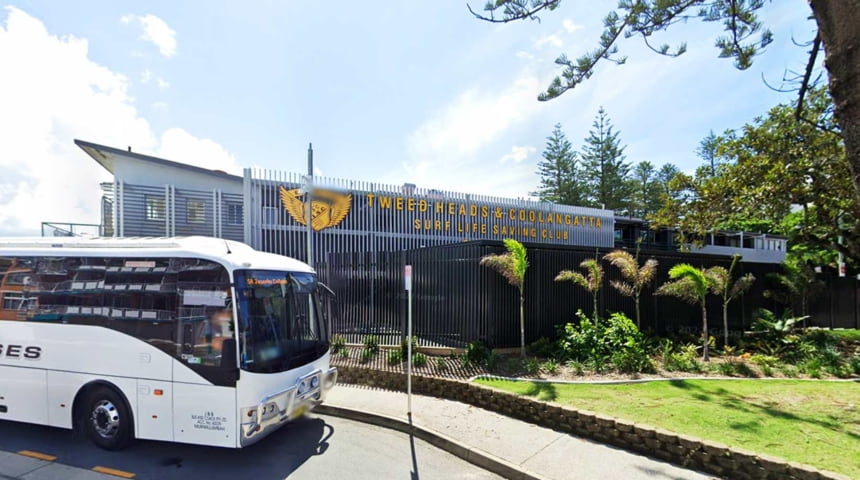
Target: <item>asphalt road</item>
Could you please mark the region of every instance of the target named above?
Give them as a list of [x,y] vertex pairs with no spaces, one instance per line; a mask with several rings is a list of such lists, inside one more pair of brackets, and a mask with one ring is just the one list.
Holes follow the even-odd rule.
[[[242,450],[235,450],[161,442],[139,441],[126,450],[115,452],[101,450],[70,431],[10,422],[0,422],[0,450],[11,452],[29,450],[56,456],[59,463],[87,469],[98,465],[136,474],[135,479],[175,479],[204,478],[212,480],[253,478],[259,480],[343,478],[348,479],[494,479],[501,478],[406,434],[343,419],[313,415],[288,424],[257,444]],[[0,464],[0,479],[4,473]]]

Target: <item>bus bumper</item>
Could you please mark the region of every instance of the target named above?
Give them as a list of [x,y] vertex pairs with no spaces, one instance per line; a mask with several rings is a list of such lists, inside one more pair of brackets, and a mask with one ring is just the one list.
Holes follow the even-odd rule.
[[240,413],[242,421],[241,425],[240,446],[245,447],[257,442],[289,421],[299,417],[312,410],[324,400],[328,392],[337,383],[337,368],[331,368],[326,370],[316,370],[298,379],[295,385],[285,390],[265,398],[256,406],[241,409]]

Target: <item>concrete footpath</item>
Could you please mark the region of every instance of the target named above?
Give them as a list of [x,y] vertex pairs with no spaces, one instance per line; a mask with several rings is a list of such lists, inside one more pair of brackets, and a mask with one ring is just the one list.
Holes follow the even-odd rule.
[[11,453],[13,452],[0,451],[0,480],[10,480],[14,479],[27,480],[115,480],[122,477],[118,475],[109,475],[90,470],[54,463],[52,457],[46,455],[29,452]]
[[[413,395],[412,418],[414,425],[441,434],[458,443],[513,465],[538,478],[557,480],[598,479],[623,479],[627,480],[660,478],[678,480],[707,480],[715,477],[581,438],[534,425],[466,404],[437,398]],[[407,421],[407,394],[359,386],[340,384],[328,394],[326,405],[395,418]]]

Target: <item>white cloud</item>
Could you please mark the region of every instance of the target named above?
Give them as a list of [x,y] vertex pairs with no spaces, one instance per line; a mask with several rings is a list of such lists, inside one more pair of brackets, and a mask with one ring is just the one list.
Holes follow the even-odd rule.
[[562,23],[563,27],[567,33],[572,33],[576,31],[581,30],[585,26],[574,23],[570,18],[565,18]]
[[162,55],[166,57],[171,57],[175,55],[177,49],[176,32],[161,18],[151,14],[141,15],[133,15],[129,14],[120,18],[121,22],[125,24],[138,23],[143,29],[140,39],[154,44]]
[[563,35],[573,33],[584,28],[583,25],[576,24],[570,19],[565,18],[562,23],[562,29],[558,30],[554,32],[540,37],[535,41],[533,43],[533,49],[540,50],[548,46],[557,49],[563,47],[564,45]]
[[499,162],[503,164],[509,162],[520,163],[527,158],[530,154],[535,152],[536,148],[532,146],[513,146],[508,154],[504,155]]
[[196,137],[181,128],[171,128],[164,132],[161,138],[160,146],[156,151],[158,156],[167,159],[214,170],[219,170],[235,174],[240,174],[241,170],[233,154],[229,152],[216,142],[210,139]]
[[515,54],[516,57],[525,60],[532,60],[535,58],[533,54],[523,51],[517,51]]
[[472,88],[460,94],[446,106],[435,112],[406,137],[408,158],[403,164],[403,172],[393,173],[388,180],[395,183],[407,181],[428,187],[487,194],[524,191],[523,179],[532,175],[533,166],[518,160],[524,154],[528,155],[530,147],[516,147],[507,155],[513,155],[504,169],[488,170],[488,165],[497,163],[488,159],[492,147],[515,127],[531,119],[548,105],[535,99],[546,81],[527,68],[522,70],[513,84],[499,91],[490,89]]
[[162,101],[157,101],[151,104],[151,106],[152,110],[161,113],[167,113],[169,109],[167,103]]
[[538,77],[524,72],[512,86],[501,92],[484,92],[477,88],[468,90],[410,134],[408,140],[410,153],[416,157],[461,158],[474,154],[482,147],[495,139],[513,125],[526,119],[538,110],[541,104],[534,100],[542,85]]
[[169,87],[170,83],[165,79],[160,77],[156,77],[149,69],[145,69],[140,76],[140,82],[143,84],[147,84],[154,79],[159,89],[165,89]]
[[131,145],[138,151],[183,153],[177,160],[207,159],[210,167],[234,172],[238,170],[231,155],[211,140],[199,139],[179,129],[171,129],[159,138],[146,119],[140,115],[129,92],[128,78],[88,59],[88,41],[72,36],[59,37],[48,32],[41,21],[16,8],[9,7],[2,11],[7,18],[0,17],[0,63],[9,74],[0,76],[0,130],[4,134],[0,147],[0,235],[38,234],[41,221],[99,223],[99,182],[110,180],[111,176],[72,142],[76,138],[117,146]]
[[536,49],[540,49],[547,45],[551,46],[555,48],[559,48],[563,46],[564,42],[559,35],[554,33],[549,35],[544,36],[535,41],[534,46]]

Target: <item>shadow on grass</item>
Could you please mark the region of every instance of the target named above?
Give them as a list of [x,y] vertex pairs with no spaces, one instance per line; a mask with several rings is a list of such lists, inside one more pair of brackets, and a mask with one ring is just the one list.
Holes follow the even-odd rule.
[[524,394],[537,397],[539,400],[550,401],[555,401],[558,395],[555,385],[547,382],[530,382],[528,387]]
[[668,382],[671,386],[682,389],[690,389],[694,387],[686,380],[680,379],[674,379],[676,380],[671,380]]
[[[696,383],[685,380],[673,380],[668,383],[675,388],[691,391],[691,396],[698,400],[718,403],[725,408],[752,414],[763,414],[773,418],[814,425],[845,435],[854,440],[860,440],[860,435],[846,429],[843,421],[828,414],[828,420],[823,420],[786,411],[777,407],[775,402],[769,401],[758,402],[732,392],[723,387],[709,388],[707,382]],[[732,429],[751,432],[760,431],[760,422],[752,421],[733,423],[729,425]]]
[[760,433],[762,425],[759,421],[752,420],[747,422],[732,422],[727,424],[731,429],[745,432],[750,433]]

